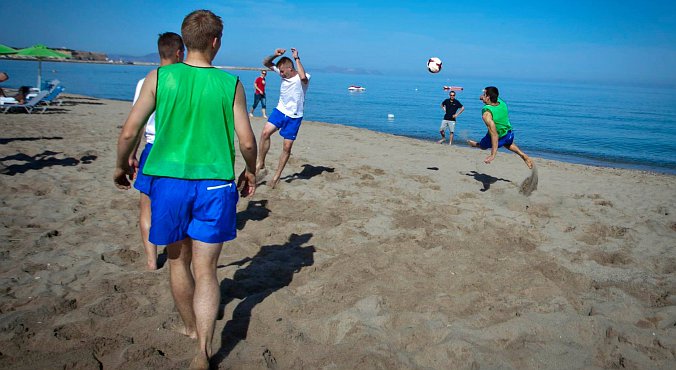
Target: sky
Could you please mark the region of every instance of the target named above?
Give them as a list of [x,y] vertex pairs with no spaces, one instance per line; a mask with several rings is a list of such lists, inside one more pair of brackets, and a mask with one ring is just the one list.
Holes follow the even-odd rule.
[[307,70],[335,66],[378,70],[387,73],[425,73],[428,58],[434,56],[443,59],[443,72],[451,76],[494,77],[535,80],[589,81],[676,86],[676,2],[660,0],[627,1],[623,0],[517,1],[439,1],[435,2],[366,0],[362,1],[281,0],[265,1],[188,1],[184,0],[140,1],[29,0],[3,3],[0,18],[3,30],[0,43],[15,47],[26,47],[37,43],[80,50],[139,56],[155,52],[157,35],[168,30],[179,33],[183,17],[195,9],[210,9],[224,20],[223,46],[215,60],[215,65],[258,66],[263,58],[278,48],[297,48]]

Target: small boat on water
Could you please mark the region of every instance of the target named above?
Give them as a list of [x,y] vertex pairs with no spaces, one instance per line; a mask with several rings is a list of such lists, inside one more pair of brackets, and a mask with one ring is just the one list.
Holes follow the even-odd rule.
[[444,91],[445,90],[454,91],[460,91],[464,90],[464,88],[460,86],[443,86]]
[[366,89],[364,87],[355,85],[352,85],[348,87],[348,91],[365,91]]

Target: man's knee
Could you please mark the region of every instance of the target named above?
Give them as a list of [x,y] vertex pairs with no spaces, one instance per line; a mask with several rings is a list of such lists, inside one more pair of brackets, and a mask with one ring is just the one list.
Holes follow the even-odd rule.
[[272,135],[276,132],[278,128],[270,123],[266,123],[266,124],[262,132],[261,137],[262,140],[269,140]]

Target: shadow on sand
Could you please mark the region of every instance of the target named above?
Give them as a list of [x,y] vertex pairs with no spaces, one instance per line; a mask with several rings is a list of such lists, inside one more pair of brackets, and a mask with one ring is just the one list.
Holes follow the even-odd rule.
[[295,173],[291,175],[286,176],[281,179],[288,183],[289,183],[295,180],[308,180],[316,176],[320,176],[323,172],[334,173],[334,168],[327,167],[323,166],[315,166],[308,164],[302,165],[303,169],[301,172]]
[[0,162],[9,161],[20,161],[25,162],[20,164],[13,164],[5,167],[0,170],[0,174],[11,176],[29,171],[30,170],[40,170],[47,167],[56,166],[75,166],[81,163],[85,164],[89,164],[98,158],[96,155],[86,155],[78,159],[72,157],[60,158],[56,158],[56,155],[61,154],[60,152],[44,151],[44,152],[31,156],[21,153],[1,158],[0,157]]
[[472,177],[477,181],[481,182],[483,184],[483,188],[479,191],[484,192],[490,189],[491,184],[493,184],[499,181],[510,182],[510,180],[501,178],[497,178],[486,174],[480,173],[476,171],[470,171],[464,175]]
[[8,143],[16,141],[28,141],[49,140],[61,140],[64,138],[62,137],[54,136],[56,137],[28,137],[6,138],[0,138],[0,145],[8,144]]
[[221,311],[218,316],[222,318],[224,307],[234,299],[241,300],[234,309],[232,317],[225,325],[221,337],[221,348],[214,355],[211,362],[212,367],[215,367],[225,359],[240,341],[246,339],[253,308],[273,293],[289,285],[294,275],[304,267],[313,265],[315,248],[313,245],[302,246],[310,241],[313,234],[308,233],[300,235],[291,234],[286,244],[262,246],[258,253],[252,258],[248,257],[242,260],[233,262],[228,265],[218,267],[239,266],[232,279],[224,279],[221,283]]
[[245,226],[248,221],[259,221],[263,220],[268,217],[271,211],[267,207],[268,200],[253,200],[248,202],[246,209],[237,213],[237,217],[236,224],[237,230],[243,230]]

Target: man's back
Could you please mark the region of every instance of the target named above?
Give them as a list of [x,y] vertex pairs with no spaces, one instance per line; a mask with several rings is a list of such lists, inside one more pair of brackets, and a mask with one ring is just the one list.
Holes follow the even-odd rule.
[[187,179],[217,179],[230,180],[234,179],[234,125],[233,104],[238,78],[226,72],[213,68],[196,67],[181,63],[159,68],[157,74],[156,113],[157,120],[155,144],[148,158],[144,173],[151,175]]

